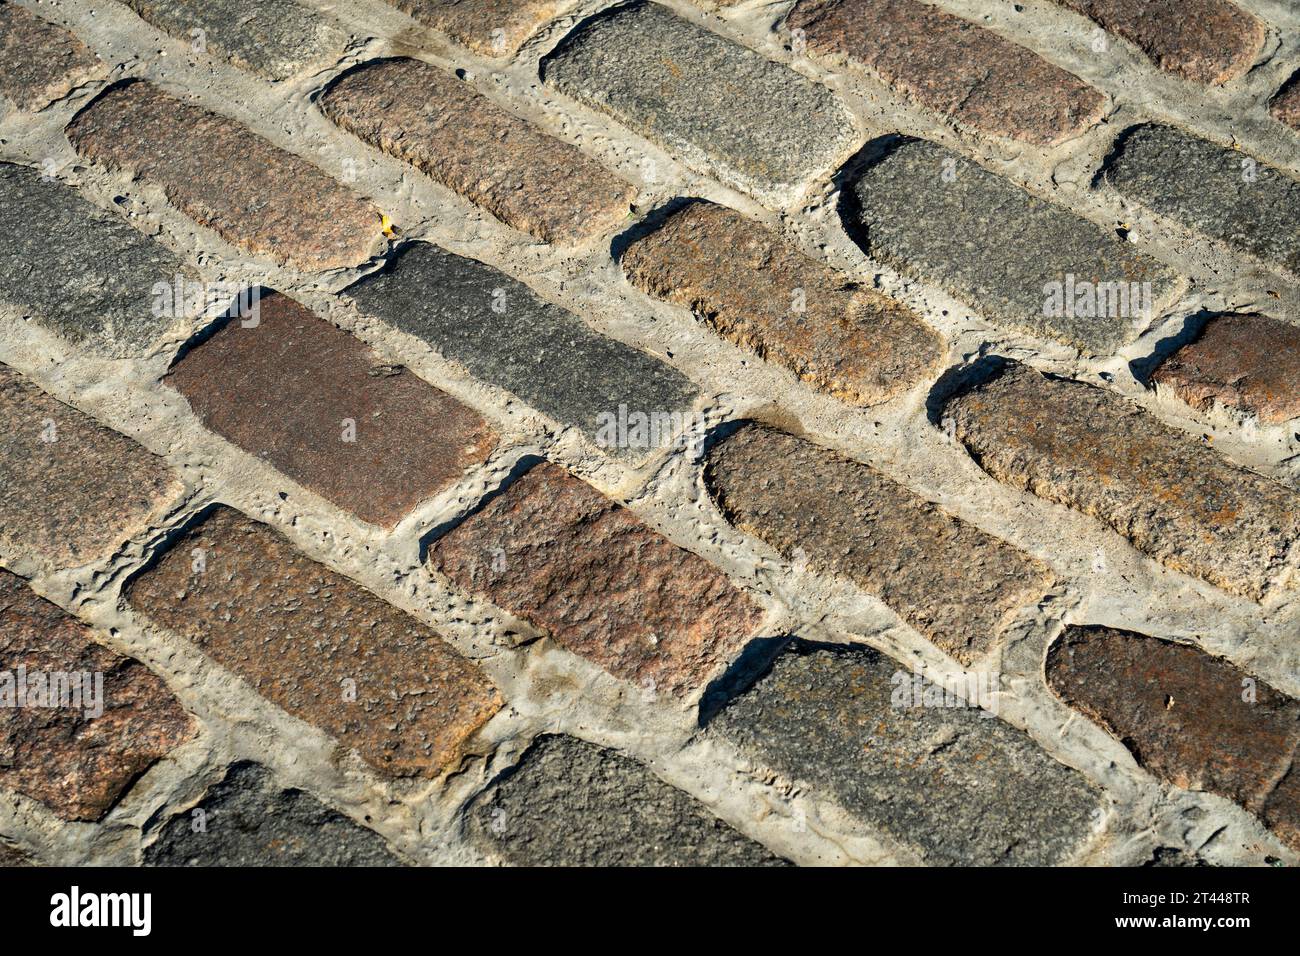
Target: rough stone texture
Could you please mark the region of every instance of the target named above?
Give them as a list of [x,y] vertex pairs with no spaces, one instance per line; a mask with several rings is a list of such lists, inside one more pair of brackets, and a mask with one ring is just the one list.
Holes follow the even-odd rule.
[[1262,47],[1266,34],[1265,26],[1260,20],[1228,0],[1057,0],[1062,4],[1087,16],[1103,27],[1136,45],[1162,69],[1191,81],[1208,84],[1222,84],[1243,74],[1252,66]]
[[1300,273],[1300,233],[1293,226],[1300,217],[1300,181],[1237,150],[1228,149],[1165,126],[1145,125],[1126,131],[1107,165],[1104,178],[1120,193],[1154,211],[1233,248]]
[[356,265],[384,249],[379,210],[302,158],[277,148],[239,123],[180,101],[145,82],[133,82],[114,87],[77,115],[66,131],[70,141],[82,158],[125,173],[162,188],[170,202],[187,215],[248,252],[305,270],[319,270]]
[[347,44],[347,34],[336,24],[293,0],[124,0],[137,14],[160,30],[191,44],[197,40],[193,30],[200,29],[208,51],[224,58],[235,65],[274,81],[287,79],[314,67],[324,66],[337,60]]
[[0,868],[12,868],[33,866],[37,864],[23,851],[19,848],[0,840]]
[[177,274],[191,278],[192,272],[166,248],[141,234],[112,214],[81,198],[74,190],[54,180],[43,181],[40,171],[0,162],[0,310],[16,313],[75,345],[102,356],[115,358],[142,355],[172,325],[169,317],[154,314],[152,288],[160,281],[172,285]]
[[456,192],[479,205],[510,226],[545,242],[573,243],[608,231],[625,219],[635,189],[573,146],[550,136],[491,102],[468,84],[424,62],[401,58],[364,64],[335,81],[320,102],[328,118],[371,145],[409,163]]
[[1300,131],[1300,72],[1297,72],[1282,88],[1271,103],[1271,113],[1278,120]]
[[928,109],[934,110],[982,133],[1011,138],[1039,146],[1054,146],[1083,134],[1103,117],[1108,102],[1103,94],[1033,52],[963,18],[916,0],[800,0],[787,20],[787,28],[797,32],[809,52],[834,64],[869,72]]
[[101,74],[102,65],[98,57],[71,33],[14,3],[0,1],[0,63],[4,64],[0,76],[0,94],[22,110],[35,111],[66,95],[77,86]]
[[454,255],[430,243],[418,242],[407,245],[385,271],[369,275],[346,290],[359,308],[420,339],[479,378],[509,390],[546,415],[597,438],[605,414],[617,414],[620,405],[646,413],[688,413],[698,392],[680,372],[648,355],[593,330],[569,311],[541,299],[528,287],[482,262]]
[[885,401],[933,373],[943,355],[943,340],[909,309],[871,289],[858,288],[850,280],[802,254],[765,227],[723,206],[697,201],[680,209],[654,232],[635,241],[623,255],[622,266],[630,281],[644,292],[690,308],[703,323],[733,343],[792,370],[803,382],[853,404],[870,405]]
[[642,523],[633,514],[553,464],[542,462],[429,548],[430,566],[459,585],[544,628],[560,645],[592,661],[615,676],[648,689],[678,695],[701,689],[706,680],[739,652],[762,618],[762,609],[703,559],[677,546]]
[[1064,862],[1090,836],[1092,814],[1099,809],[1099,794],[1076,772],[1050,758],[1027,735],[977,709],[894,705],[894,674],[913,676],[900,665],[869,649],[821,646],[796,640],[752,690],[735,699],[710,722],[708,732],[729,740],[761,765],[834,798],[845,810],[920,854],[926,863],[940,865],[1045,865]]
[[1010,364],[1002,373],[949,402],[948,409],[957,436],[978,464],[994,478],[1097,518],[1131,541],[1133,545],[1175,570],[1197,576],[1237,594],[1260,599],[1276,574],[1294,571],[1295,556],[1287,552],[1300,535],[1300,513],[1296,494],[1279,484],[1232,465],[1207,446],[1167,426],[1127,400],[1103,388],[1046,377],[1026,365]]
[[784,863],[710,813],[688,796],[665,783],[644,766],[624,756],[568,736],[544,736],[533,743],[517,767],[471,808],[468,826],[475,842],[508,864],[526,866],[768,866]]
[[[127,584],[125,598],[135,610],[197,644],[206,654],[247,681],[258,692],[294,716],[330,734],[388,776],[433,776],[458,759],[467,740],[500,708],[501,698],[477,666],[462,658],[432,630],[346,578],[304,557],[274,531],[229,508],[216,507],[172,545],[159,561]],[[203,570],[194,570],[195,550],[203,554]]]
[[[6,707],[0,720],[0,787],[12,789],[42,803],[64,820],[100,820],[144,772],[195,734],[197,727],[160,679],[138,662],[121,656],[91,639],[92,630],[31,591],[23,580],[0,569],[0,673],[9,675],[7,694],[15,695],[18,669],[24,667],[28,693],[40,677],[89,673],[93,697],[94,675],[102,675],[102,714],[94,716],[84,707]],[[70,696],[65,702],[95,703]]]
[[788,559],[798,559],[797,548],[814,572],[842,575],[875,595],[933,643],[965,665],[987,652],[1013,613],[1041,597],[1053,580],[1048,569],[1036,560],[929,503],[869,467],[782,432],[751,423],[712,449],[707,460],[705,480],[723,513],[736,527],[767,542]]
[[385,0],[419,22],[443,32],[480,55],[499,58],[512,55],[565,5],[557,0]]
[[1209,656],[1197,648],[1103,627],[1071,627],[1049,650],[1046,666],[1047,682],[1060,697],[1121,741],[1145,769],[1175,786],[1220,794],[1257,813],[1267,805],[1273,817],[1269,820],[1295,845],[1300,846],[1300,806],[1295,803],[1293,782],[1281,787],[1279,781],[1293,764],[1300,737],[1300,704],[1224,660]]
[[784,192],[825,171],[839,160],[857,138],[850,115],[834,93],[792,71],[668,11],[659,4],[644,2],[620,7],[587,20],[541,63],[544,82],[604,113],[679,156],[685,163],[717,176],[729,185],[760,193]]
[[[1150,308],[1154,315],[1176,281],[1169,269],[1064,208],[1036,198],[1014,184],[933,143],[914,139],[897,147],[862,173],[852,187],[852,198],[846,210],[849,227],[864,250],[910,276],[939,285],[994,322],[1058,340],[1092,354],[1107,355],[1133,340],[1152,317],[1134,306],[1144,302],[1143,295],[1129,296],[1127,310],[1120,299],[1107,308],[1050,314],[1048,285],[1086,282],[1136,284],[1150,283]],[[1100,310],[1104,315],[1080,314]]]
[[[145,864],[160,866],[402,866],[378,835],[356,824],[301,790],[279,788],[270,772],[257,764],[242,763],[232,766],[223,780],[210,788],[196,807],[173,816],[159,831],[155,840],[143,851]],[[195,833],[195,811],[202,811],[203,829]]]
[[1202,411],[1217,403],[1255,414],[1264,423],[1278,424],[1300,416],[1300,327],[1258,315],[1228,314],[1211,319],[1197,340],[1168,357],[1153,374],[1154,382],[1173,391],[1187,403]]
[[[364,343],[322,319],[291,298],[273,292],[259,299],[256,319],[235,319],[181,359],[164,381],[182,393],[207,427],[272,465],[301,484],[369,522],[390,528],[418,503],[457,481],[469,467],[483,462],[496,442],[494,433],[477,413],[403,369],[384,365]],[[352,441],[344,441],[346,421],[353,422]]]
[[107,429],[80,412],[55,400],[6,366],[0,364],[0,549],[5,555],[29,557],[52,569],[76,567],[110,554],[120,543],[148,527],[152,519],[182,491],[181,484],[164,462],[128,438]]

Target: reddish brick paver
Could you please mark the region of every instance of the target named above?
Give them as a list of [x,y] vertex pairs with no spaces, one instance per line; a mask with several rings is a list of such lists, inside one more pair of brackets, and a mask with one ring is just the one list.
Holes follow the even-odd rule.
[[1107,108],[1105,95],[1029,50],[973,23],[918,0],[800,0],[785,23],[797,43],[819,58],[871,73],[923,106],[986,134],[1014,139],[1041,146],[1053,146],[1081,135],[1100,120]]
[[78,39],[66,30],[11,2],[0,2],[0,90],[0,94],[24,110],[34,111],[67,94],[74,88],[102,73],[104,68],[98,57]]
[[305,270],[320,270],[356,265],[384,249],[380,211],[304,159],[274,146],[238,122],[186,103],[145,82],[133,82],[112,88],[79,114],[67,129],[68,138],[82,158],[126,173],[162,188],[168,200],[197,222],[250,253]]
[[[12,789],[41,802],[66,821],[101,819],[147,769],[194,735],[197,727],[160,679],[137,661],[121,656],[96,642],[90,629],[34,593],[22,579],[0,569],[0,743],[0,787]],[[60,706],[47,694],[53,675],[76,676]],[[25,704],[18,704],[18,693],[23,692]]]
[[500,495],[430,547],[429,565],[457,585],[543,627],[562,646],[589,659],[618,678],[672,694],[698,690],[719,667],[738,652],[762,619],[762,609],[707,562],[675,545],[639,521],[631,512],[611,501],[552,463],[538,464]]
[[1257,415],[1263,423],[1277,424],[1300,416],[1300,327],[1258,315],[1228,314],[1211,319],[1198,339],[1167,358],[1155,371],[1153,379],[1157,384],[1171,389],[1184,401],[1202,411],[1217,403]]
[[276,532],[227,507],[216,507],[172,546],[155,565],[130,581],[124,594],[132,609],[193,642],[217,662],[240,676],[264,697],[358,753],[371,766],[388,776],[434,776],[458,759],[467,741],[501,706],[500,696],[477,666],[465,660],[430,629],[348,579],[304,557]]
[[391,527],[422,500],[453,484],[467,469],[485,460],[495,441],[494,433],[477,413],[403,369],[385,365],[362,342],[320,318],[292,298],[275,293],[260,298],[255,318],[233,319],[213,337],[186,354],[165,380],[183,394],[205,425],[327,499],[369,522]]
[[943,340],[906,307],[872,290],[855,288],[847,278],[808,258],[761,225],[722,206],[701,202],[684,206],[653,233],[634,242],[624,253],[622,267],[632,283],[651,295],[689,307],[702,322],[738,346],[789,369],[813,387],[856,405],[880,404],[934,372],[942,355]]
[[55,400],[6,366],[0,365],[0,552],[9,556],[25,556],[56,567],[74,567],[107,555],[120,543],[146,528],[168,502],[178,497],[182,486],[164,462],[128,438],[107,429],[84,414]]
[[634,189],[573,146],[548,135],[491,102],[466,83],[422,62],[402,58],[367,64],[338,79],[321,101],[322,110],[335,122],[373,146],[411,164],[454,191],[481,206],[507,224],[545,242],[572,243],[609,230],[626,217]]
[[439,30],[479,54],[495,58],[505,57],[514,54],[524,42],[566,5],[560,0],[386,0],[419,22]]

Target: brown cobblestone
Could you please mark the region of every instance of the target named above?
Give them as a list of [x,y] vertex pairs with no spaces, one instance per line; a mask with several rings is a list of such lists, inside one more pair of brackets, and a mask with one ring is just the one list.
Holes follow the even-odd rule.
[[181,486],[164,462],[124,436],[104,428],[84,414],[53,399],[7,367],[0,364],[0,547],[6,554],[27,556],[58,568],[82,565],[105,555],[124,540],[144,529],[165,504],[179,494]]
[[852,404],[871,405],[885,401],[932,373],[942,357],[943,340],[904,306],[872,290],[857,288],[851,281],[803,255],[766,228],[723,206],[695,201],[675,213],[654,233],[636,240],[625,252],[621,264],[630,281],[647,294],[690,308],[703,323],[733,343],[792,370],[803,382]]
[[1300,131],[1300,72],[1297,72],[1283,87],[1271,103],[1271,113],[1276,119]]
[[869,72],[922,105],[981,132],[1050,147],[1081,135],[1103,118],[1107,98],[1075,76],[1051,64],[1033,52],[971,22],[916,0],[800,0],[786,23],[813,55]]
[[71,33],[14,3],[0,1],[0,94],[24,111],[35,111],[68,94],[71,90],[102,72],[102,65],[98,57]]
[[206,654],[247,681],[257,692],[296,717],[329,734],[388,776],[433,776],[458,759],[467,740],[500,708],[501,698],[477,666],[465,660],[430,629],[344,577],[304,557],[277,533],[229,508],[217,507],[173,545],[158,563],[129,582],[124,595],[132,608],[198,645]]
[[679,696],[697,689],[741,648],[764,616],[761,608],[703,559],[671,543],[623,508],[553,464],[541,462],[505,491],[430,547],[429,565],[458,585],[544,628],[560,646],[592,661],[620,679]]
[[186,354],[164,381],[182,393],[206,426],[327,499],[369,522],[391,527],[420,502],[457,481],[468,468],[483,461],[493,448],[495,435],[477,413],[403,369],[385,366],[362,342],[320,318],[289,297],[274,293],[260,299],[255,320],[233,319],[213,337]]
[[563,5],[559,0],[385,0],[419,22],[443,32],[480,55],[498,58],[513,55],[544,23],[553,18]]
[[1296,495],[1278,484],[1226,462],[1215,451],[1165,425],[1125,399],[1102,388],[1049,378],[1028,367],[1012,363],[999,375],[954,400],[947,406],[958,438],[984,470],[1000,481],[1078,510],[1105,523],[1143,551],[1173,569],[1199,577],[1235,593],[1256,599],[1263,597],[1272,578],[1288,566],[1287,550],[1300,534]]
[[[0,676],[0,701],[10,697],[0,723],[0,784],[43,803],[64,820],[99,820],[147,769],[194,735],[196,726],[161,680],[138,662],[121,656],[92,640],[90,629],[31,591],[23,580],[0,569]],[[88,706],[13,706],[21,689],[16,675],[22,667],[27,694],[42,693],[38,680],[57,673],[102,675],[102,687],[96,690],[93,675],[88,689],[70,695],[67,701]]]
[[1154,373],[1153,380],[1159,385],[1172,389],[1182,400],[1202,411],[1218,403],[1256,414],[1262,422],[1277,424],[1300,416],[1300,327],[1261,316],[1230,314],[1212,318],[1196,341],[1184,347],[1165,360]]
[[67,128],[68,139],[83,159],[131,174],[163,189],[169,201],[190,217],[250,253],[305,270],[321,270],[355,265],[384,250],[380,212],[301,157],[277,148],[237,122],[183,102],[144,82],[133,82],[112,88],[79,114]]
[[573,243],[607,231],[625,218],[635,189],[576,148],[544,133],[491,102],[467,84],[426,63],[408,59],[396,59],[366,64],[338,79],[320,102],[327,117],[368,143],[412,165],[454,191],[481,206],[508,225],[545,242]]
[[1050,571],[1038,561],[940,509],[868,467],[790,435],[750,423],[712,450],[706,464],[706,481],[722,512],[734,526],[767,542],[787,559],[805,560],[812,571],[842,575],[878,597],[930,641],[965,665],[987,653],[1014,611],[1040,598],[1053,581]]

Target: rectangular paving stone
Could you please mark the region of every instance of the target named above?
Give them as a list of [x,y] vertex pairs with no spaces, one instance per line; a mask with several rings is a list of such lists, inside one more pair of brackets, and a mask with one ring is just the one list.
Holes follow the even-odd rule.
[[944,341],[905,306],[868,288],[858,288],[848,279],[804,255],[762,225],[724,207],[702,201],[683,206],[653,232],[634,241],[623,254],[621,264],[629,280],[645,293],[690,308],[699,320],[731,342],[794,372],[803,382],[852,404],[867,406],[884,402],[934,373],[943,355]]
[[373,146],[408,163],[483,208],[508,225],[545,242],[574,243],[608,231],[625,220],[635,189],[575,147],[548,135],[488,100],[469,84],[421,61],[402,58],[366,63],[335,81],[319,103],[328,118]]
[[161,188],[171,203],[191,218],[247,252],[306,271],[355,266],[384,250],[380,213],[372,205],[304,159],[276,147],[236,121],[183,102],[140,80],[114,87],[81,112],[66,129],[69,140],[82,158]]
[[260,296],[255,319],[233,319],[211,337],[185,354],[164,380],[182,394],[206,426],[328,500],[369,522],[391,528],[416,505],[459,480],[467,469],[484,461],[495,445],[495,434],[476,412],[403,369],[385,365],[364,343],[320,318],[290,297],[274,293]]
[[1275,118],[1297,130],[1300,130],[1300,72],[1297,72],[1282,88],[1272,101],[1270,105],[1270,111]]
[[1300,232],[1294,227],[1300,216],[1300,181],[1243,153],[1192,136],[1169,126],[1147,125],[1131,128],[1122,136],[1105,169],[1104,179],[1126,198],[1227,246],[1300,274]]
[[709,451],[704,480],[725,518],[739,529],[766,542],[788,560],[803,560],[811,571],[842,576],[876,596],[935,645],[965,665],[985,655],[1016,611],[1041,598],[1053,580],[1049,569],[1029,555],[951,515],[868,467],[788,434],[749,423]]
[[1218,404],[1253,414],[1267,424],[1278,424],[1300,416],[1300,327],[1260,315],[1228,314],[1210,319],[1197,339],[1166,358],[1151,377],[1158,386],[1170,389],[1184,401],[1201,411]]
[[0,568],[0,754],[0,786],[40,802],[65,821],[99,821],[149,768],[194,736],[197,727],[160,678],[138,662],[115,653],[95,640],[92,630],[36,594],[20,578]]
[[[270,771],[259,765],[243,761],[229,768],[224,779],[210,787],[194,808],[176,814],[157,830],[155,838],[144,850],[144,863],[153,866],[297,866],[352,867],[402,866],[402,861],[392,854],[381,837],[355,823],[299,789],[280,789]],[[193,827],[194,813],[202,811],[205,828],[197,833]]]
[[132,228],[116,216],[81,198],[73,189],[30,168],[0,162],[0,311],[9,311],[94,354],[109,358],[142,356],[172,325],[174,319],[153,309],[155,284],[173,285],[177,276],[193,282],[194,273],[166,248]]
[[476,665],[464,659],[435,632],[350,580],[303,556],[275,531],[227,507],[217,506],[179,538],[156,563],[128,582],[123,594],[128,604],[145,617],[187,639],[289,714],[329,734],[383,775],[391,777],[434,776],[461,757],[466,742],[501,706],[501,697]]
[[1118,738],[1145,770],[1180,788],[1219,794],[1258,814],[1266,809],[1273,814],[1265,821],[1300,850],[1300,805],[1295,803],[1291,782],[1282,782],[1300,746],[1300,703],[1225,661],[1211,656],[1194,647],[1104,627],[1073,626],[1049,649],[1046,666],[1047,682],[1061,699]]
[[103,66],[98,57],[71,33],[16,4],[0,0],[0,62],[5,66],[0,72],[0,94],[24,111],[36,111],[61,98],[83,83],[102,74]]
[[708,734],[729,741],[755,762],[801,784],[805,791],[834,800],[847,812],[916,853],[930,865],[1048,865],[1066,862],[1088,839],[1102,799],[1077,772],[1051,759],[1028,735],[975,708],[894,704],[900,676],[910,686],[913,673],[873,650],[795,641],[755,686],[732,701],[708,723]]
[[527,40],[567,5],[560,0],[385,0],[419,22],[443,32],[480,55],[498,58],[512,56]]
[[929,141],[913,140],[902,143],[862,173],[853,185],[846,225],[865,251],[909,276],[938,285],[997,324],[1058,340],[1093,355],[1107,355],[1134,340],[1174,293],[1176,280],[1171,270],[1066,209],[1037,198],[972,162]]
[[956,436],[983,470],[998,480],[1092,516],[1127,538],[1134,546],[1174,570],[1196,576],[1232,592],[1259,600],[1275,579],[1294,571],[1295,560],[1287,551],[1300,534],[1296,495],[1281,485],[1236,466],[1190,436],[1170,428],[1123,397],[1102,388],[1046,377],[1029,367],[1011,363],[1000,374],[950,401],[946,413],[953,421]]
[[[639,414],[689,415],[698,391],[682,373],[648,355],[593,330],[571,312],[541,299],[526,285],[481,262],[455,255],[427,242],[413,242],[401,250],[387,269],[371,274],[344,291],[360,309],[424,341],[448,359],[465,367],[472,375],[514,393],[537,410],[606,444],[606,416],[618,414],[622,405]],[[635,453],[635,449],[612,447],[611,453]]]
[[785,862],[723,822],[686,794],[665,783],[637,761],[566,735],[547,736],[537,739],[522,758],[519,767],[475,803],[469,813],[470,839],[487,853],[516,866],[781,866]]
[[1242,75],[1250,68],[1261,51],[1266,35],[1265,26],[1260,20],[1228,0],[1057,0],[1063,5],[1080,13],[1138,47],[1161,69],[1194,82],[1219,85]]
[[837,164],[858,139],[847,107],[831,91],[656,4],[643,2],[618,7],[587,20],[541,63],[543,82],[605,114],[666,149],[687,165],[733,186],[766,198],[778,198]]
[[982,133],[1051,147],[1077,137],[1099,122],[1108,107],[1105,95],[1029,50],[973,23],[916,0],[800,0],[785,22],[802,48],[836,68],[845,66],[880,79],[916,103]]
[[[336,62],[347,45],[348,35],[338,24],[293,0],[124,0],[138,15],[160,30],[189,44],[201,39],[209,52],[221,57],[238,67],[274,81],[287,79],[313,68]],[[194,30],[202,30],[197,38]]]
[[707,561],[677,546],[638,520],[634,514],[549,462],[539,464],[429,547],[429,566],[459,586],[546,630],[557,643],[623,680],[651,690],[681,696],[699,688],[740,651],[763,617],[763,610]]
[[145,529],[182,491],[181,483],[163,461],[127,437],[103,427],[84,414],[55,400],[6,366],[0,364],[0,549],[5,555],[30,557],[49,569],[73,568],[107,556],[122,542]]

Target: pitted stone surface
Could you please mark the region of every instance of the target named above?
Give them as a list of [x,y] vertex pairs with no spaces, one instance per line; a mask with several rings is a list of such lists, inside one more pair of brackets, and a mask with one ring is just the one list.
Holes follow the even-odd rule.
[[[311,795],[296,789],[279,789],[271,772],[256,764],[242,763],[230,767],[224,779],[210,788],[196,806],[170,818],[144,852],[145,864],[159,866],[399,866],[403,863],[388,850],[382,838],[319,802]],[[202,813],[203,828],[194,828],[195,813]]]
[[155,312],[153,289],[158,282],[172,285],[179,274],[192,282],[192,271],[164,246],[144,236],[111,213],[83,199],[73,189],[30,168],[0,162],[0,311],[13,313],[90,352],[112,358],[143,355],[172,326],[172,319]]
[[469,827],[476,843],[506,864],[525,866],[778,866],[784,862],[721,821],[687,795],[666,784],[645,767],[629,758],[569,736],[546,736],[534,742],[517,767],[470,810]]
[[296,717],[323,730],[387,776],[435,776],[459,758],[467,741],[501,706],[500,696],[478,667],[464,659],[429,628],[348,579],[304,557],[275,531],[221,505],[179,538],[157,563],[129,582],[124,593],[129,605],[148,619],[194,642],[209,656],[247,681],[256,691]]
[[251,71],[274,81],[287,79],[314,67],[324,66],[340,58],[347,43],[347,34],[336,24],[294,0],[124,0],[138,15],[162,31],[189,43],[198,40],[193,31],[202,30],[201,38],[208,51],[223,57],[242,69]]
[[420,339],[479,378],[512,392],[544,414],[584,432],[592,441],[601,436],[607,414],[617,416],[621,405],[642,414],[688,414],[698,392],[683,374],[650,356],[591,329],[572,312],[540,299],[528,286],[483,263],[452,254],[431,243],[413,242],[404,248],[387,270],[371,274],[344,291],[360,309]]
[[1300,130],[1300,72],[1297,72],[1283,87],[1271,103],[1271,113],[1275,118],[1297,130]]
[[1050,147],[1081,135],[1101,119],[1107,106],[1106,96],[1028,49],[974,23],[917,0],[800,0],[785,23],[810,53],[837,66],[842,64],[873,74],[918,103],[980,132]]
[[1146,125],[1130,129],[1122,137],[1105,170],[1105,180],[1127,198],[1200,234],[1300,274],[1300,232],[1293,227],[1300,218],[1300,181],[1235,149],[1225,148],[1168,126]]
[[421,61],[401,58],[364,64],[335,81],[320,102],[328,118],[366,142],[410,164],[493,214],[498,219],[545,242],[573,243],[608,231],[626,218],[634,188],[574,147],[545,133],[494,104],[463,81]]
[[1136,45],[1162,69],[1191,81],[1208,84],[1222,84],[1243,74],[1251,67],[1262,48],[1267,33],[1264,24],[1238,5],[1227,0],[1059,0],[1062,4],[1087,16],[1103,27]]
[[784,193],[829,170],[858,138],[849,112],[831,91],[650,1],[614,8],[587,20],[541,63],[545,83],[604,113],[681,157],[686,163],[748,192]]
[[[115,653],[92,638],[92,630],[36,594],[21,579],[0,568],[0,714],[0,788],[12,789],[44,804],[64,820],[90,821],[102,818],[150,767],[194,735],[198,726],[181,707],[162,680],[138,662]],[[31,695],[49,692],[50,682],[57,675],[84,675],[74,697],[71,684],[63,706],[53,707]],[[19,692],[24,691],[25,706],[15,706]]]
[[1300,805],[1296,804],[1293,782],[1278,783],[1292,765],[1300,742],[1300,703],[1223,660],[1190,646],[1103,627],[1071,627],[1049,650],[1046,666],[1047,682],[1062,699],[1121,741],[1145,769],[1178,787],[1220,794],[1258,813],[1267,806],[1269,821],[1294,845],[1300,845]]
[[790,370],[811,386],[855,405],[878,405],[934,373],[942,356],[943,340],[905,306],[871,289],[861,288],[822,264],[808,258],[765,227],[723,206],[697,201],[680,209],[654,232],[633,242],[623,255],[622,266],[630,281],[644,292],[690,308],[700,321],[733,343]]
[[1278,424],[1300,416],[1300,327],[1258,315],[1228,314],[1211,319],[1197,340],[1185,346],[1162,362],[1152,378],[1159,385],[1171,389],[1188,404],[1203,411],[1217,403],[1255,414],[1263,423]]
[[114,87],[77,115],[66,131],[70,142],[83,158],[162,188],[170,202],[191,218],[249,253],[303,270],[322,270],[356,265],[384,250],[380,211],[303,158],[276,147],[240,123],[177,99],[146,82],[132,82]]
[[750,423],[712,449],[707,460],[705,480],[725,517],[738,528],[765,541],[789,560],[803,560],[814,572],[841,575],[876,596],[933,643],[965,665],[980,657],[990,649],[1013,613],[1043,596],[1053,579],[1042,563],[942,510],[868,467],[788,434]]
[[363,520],[390,528],[420,502],[458,481],[469,467],[482,463],[494,446],[495,435],[477,413],[403,369],[387,366],[358,339],[328,323],[291,298],[275,293],[259,297],[256,318],[233,319],[213,336],[185,354],[164,381],[182,393],[206,426]]
[[[1060,341],[1095,355],[1108,355],[1137,337],[1169,296],[1176,278],[1168,268],[1062,207],[1037,198],[978,165],[929,141],[911,140],[896,147],[862,173],[851,188],[853,201],[846,210],[847,224],[862,248],[905,274],[938,285],[996,323]],[[1069,292],[1084,283],[1115,283],[1126,295],[1108,298],[1080,296]]]
[[385,0],[419,22],[443,32],[480,55],[499,58],[514,54],[524,42],[560,11],[564,5],[560,0]]
[[1171,568],[1201,578],[1237,594],[1260,600],[1275,576],[1293,574],[1296,555],[1287,553],[1300,535],[1300,498],[1286,487],[1231,464],[1212,449],[1160,422],[1127,400],[1100,387],[1049,378],[1026,366],[1011,363],[998,375],[951,401],[946,409],[959,440],[984,470],[998,480],[1095,517],[1128,539],[1133,545]]
[[102,426],[79,411],[55,400],[6,366],[0,364],[0,549],[6,557],[29,557],[52,569],[76,567],[110,554],[120,543],[144,530],[182,490],[181,484],[164,462],[133,441]]
[[0,94],[22,110],[35,111],[66,95],[77,86],[101,74],[104,68],[98,57],[72,34],[15,3],[0,1],[0,90]]
[[461,587],[543,627],[562,646],[594,662],[612,674],[652,692],[679,695],[698,690],[741,649],[762,619],[762,609],[703,559],[671,543],[623,508],[555,465],[542,462],[429,548],[429,565]]
[[912,673],[869,648],[825,647],[796,640],[752,689],[735,699],[708,724],[708,733],[732,742],[755,763],[828,795],[861,821],[935,865],[1045,865],[1065,863],[1088,841],[1101,799],[1079,773],[1053,760],[1027,735],[982,710],[968,707],[919,706],[907,700],[896,705],[900,690],[912,687]]

